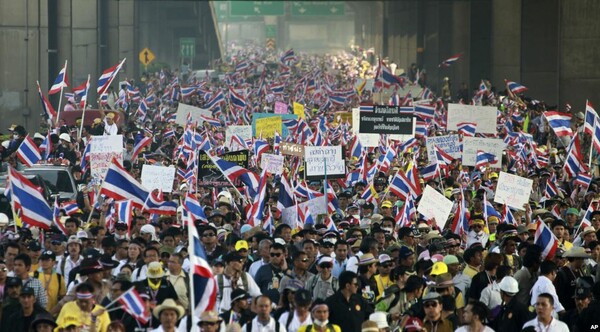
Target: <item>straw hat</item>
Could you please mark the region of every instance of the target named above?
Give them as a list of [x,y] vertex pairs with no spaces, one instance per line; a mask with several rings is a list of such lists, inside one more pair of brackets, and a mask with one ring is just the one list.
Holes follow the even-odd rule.
[[153,315],[158,318],[160,317],[160,313],[164,310],[171,309],[169,310],[174,310],[177,312],[178,318],[176,319],[180,319],[183,315],[184,313],[184,309],[183,307],[178,305],[173,299],[167,298],[169,299],[164,300],[161,304],[155,307],[153,311]]

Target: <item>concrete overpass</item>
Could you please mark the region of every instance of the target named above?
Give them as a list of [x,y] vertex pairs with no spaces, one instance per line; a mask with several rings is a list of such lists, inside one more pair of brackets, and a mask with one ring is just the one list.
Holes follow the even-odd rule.
[[[45,94],[63,65],[65,59],[69,61],[68,74],[71,85],[76,86],[82,83],[91,73],[92,89],[95,93],[96,80],[103,70],[117,63],[120,59],[127,58],[127,63],[117,79],[137,78],[145,68],[138,59],[140,51],[148,47],[157,57],[148,67],[149,72],[158,70],[163,66],[178,68],[183,61],[204,66],[211,60],[221,57],[222,49],[215,25],[213,9],[208,1],[156,1],[122,0],[0,0],[0,133],[5,133],[10,123],[21,123],[31,130],[37,129],[41,120],[41,105],[37,94],[36,81],[38,79]],[[179,38],[189,38],[195,43],[195,54],[181,58]],[[58,104],[58,97],[54,96],[50,99],[55,108]],[[93,92],[88,100],[95,101],[97,96]]]

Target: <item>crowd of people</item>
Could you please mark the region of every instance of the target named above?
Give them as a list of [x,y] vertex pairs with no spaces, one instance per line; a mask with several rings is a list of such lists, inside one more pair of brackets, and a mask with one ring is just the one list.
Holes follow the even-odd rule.
[[[3,228],[0,265],[0,331],[190,331],[318,331],[369,332],[392,331],[588,331],[598,327],[600,308],[600,241],[599,182],[592,175],[594,164],[584,165],[598,155],[591,136],[585,129],[587,114],[577,108],[564,110],[571,115],[571,135],[557,135],[543,114],[559,108],[507,88],[498,90],[486,81],[470,96],[462,90],[452,98],[448,80],[444,80],[441,97],[435,97],[416,66],[404,74],[386,78],[381,73],[396,65],[386,60],[368,62],[374,57],[366,50],[319,56],[286,51],[281,55],[245,44],[212,64],[221,77],[164,69],[156,73],[144,73],[139,80],[124,81],[97,100],[101,115],[91,125],[48,119],[49,130],[29,134],[21,124],[9,127],[11,136],[0,147],[2,169],[27,167],[18,156],[19,146],[30,136],[44,157],[42,163],[69,166],[78,187],[76,207],[62,208],[55,224],[45,230],[20,222],[18,207]],[[101,181],[93,177],[85,149],[96,136],[123,134],[123,168],[138,180],[144,163],[177,168],[172,192],[150,194],[163,202],[176,202],[176,212],[163,215],[137,207],[126,217],[114,208],[114,197],[101,191]],[[448,103],[468,103],[498,107],[497,134],[488,136],[505,140],[506,148],[496,163],[464,167],[458,157],[447,163],[428,159],[426,138],[457,132],[445,129]],[[435,115],[423,120],[425,129],[403,143],[381,134],[378,147],[364,147],[344,114],[361,104],[382,104],[409,106],[424,104],[435,106]],[[314,146],[343,145],[347,178],[306,182],[301,157],[286,154],[282,175],[261,172],[260,153],[279,153],[281,141]],[[251,188],[248,183],[214,189],[198,177],[197,150],[219,157],[227,151],[249,149],[249,170],[264,187]],[[225,135],[228,125],[250,125],[254,113],[274,113],[275,102],[285,103],[293,115],[292,102],[304,104],[305,112],[298,119],[283,122],[288,134],[237,140]],[[533,180],[529,203],[517,210],[493,201],[501,170]],[[210,265],[215,292],[199,311],[190,289],[213,289],[195,284],[197,276],[189,241],[191,227],[199,234],[202,258]],[[434,220],[417,212],[422,191],[428,185],[454,203],[448,220]],[[175,123],[175,115],[180,102],[211,111],[213,121]],[[144,316],[133,314],[123,298],[133,288],[142,300]],[[317,215],[296,205],[325,196],[328,212]],[[191,194],[204,210],[200,219],[184,204]],[[390,187],[401,174],[410,189],[403,195]],[[573,140],[579,142],[579,168],[570,167]],[[65,113],[78,108],[78,95],[69,95]],[[440,167],[432,177],[421,171],[434,163]],[[285,208],[298,211],[291,222],[282,215]],[[291,206],[284,198],[288,186],[293,194]],[[135,149],[146,137],[152,140],[139,151]],[[590,174],[591,182],[582,181],[577,175]],[[122,127],[114,120],[125,116]]]

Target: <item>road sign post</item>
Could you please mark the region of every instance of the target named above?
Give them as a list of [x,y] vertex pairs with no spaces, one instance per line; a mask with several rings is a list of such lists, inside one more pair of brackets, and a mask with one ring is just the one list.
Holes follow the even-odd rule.
[[147,70],[147,66],[155,59],[155,55],[154,54],[150,49],[146,47],[139,53],[139,57],[140,63],[142,63],[145,67],[146,72]]
[[233,16],[270,16],[268,15],[279,16],[284,15],[284,1],[230,1],[230,15]]
[[193,59],[195,56],[195,38],[186,37],[184,38],[180,38],[180,48],[181,64],[182,66],[184,62],[184,58],[189,58],[190,60],[190,68],[192,67],[193,63]]
[[345,15],[345,1],[293,1],[291,7],[291,16],[341,16]]

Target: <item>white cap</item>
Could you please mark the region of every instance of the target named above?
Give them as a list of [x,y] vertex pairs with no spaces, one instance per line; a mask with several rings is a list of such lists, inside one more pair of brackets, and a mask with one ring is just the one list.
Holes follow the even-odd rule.
[[378,259],[380,264],[383,263],[387,262],[392,260],[390,256],[387,254],[382,254],[380,255],[379,255]]
[[45,138],[44,136],[37,132],[36,132],[33,137],[33,139],[40,139],[44,140]]
[[333,258],[330,256],[326,255],[322,255],[318,260],[318,264],[326,263],[330,263],[333,264]]
[[386,313],[380,311],[378,312],[373,313],[369,316],[369,320],[376,322],[379,329],[382,329],[389,328],[386,317]]
[[499,289],[509,294],[517,294],[519,290],[519,286],[517,281],[514,277],[510,276],[505,276],[501,281],[499,284]]
[[69,134],[65,133],[63,133],[59,135],[59,139],[61,140],[65,140],[66,141],[71,142],[71,138]]

